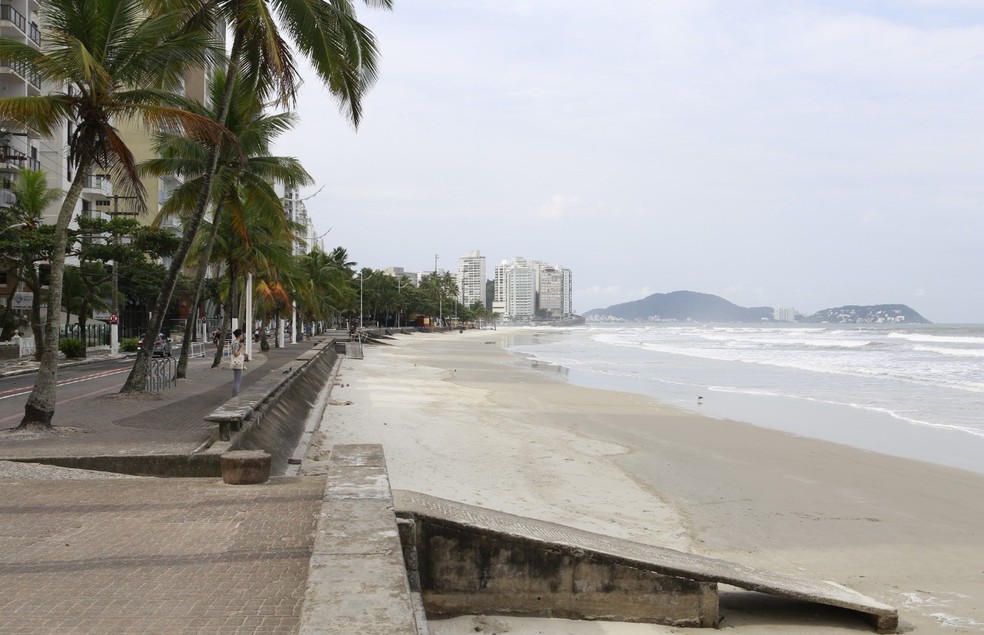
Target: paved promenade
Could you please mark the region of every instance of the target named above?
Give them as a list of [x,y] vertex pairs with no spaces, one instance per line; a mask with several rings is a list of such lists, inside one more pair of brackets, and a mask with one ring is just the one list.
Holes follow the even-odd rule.
[[[169,479],[132,477],[18,464],[0,460],[0,627],[0,633],[289,633],[297,630],[318,513],[325,484],[324,477],[277,478],[258,486],[229,486],[216,479]],[[0,432],[0,457],[85,456],[122,453],[146,454],[192,451],[208,437],[201,418],[230,397],[231,372],[199,362],[190,366],[188,379],[159,394],[133,397],[99,394],[56,412],[55,424],[63,432],[48,436],[21,436]],[[316,343],[318,338],[264,353],[255,350],[242,388],[285,365]]]
[[[208,438],[209,434],[202,421],[205,416],[231,397],[232,374],[225,361],[217,368],[211,368],[211,352],[207,358],[194,358],[189,361],[187,378],[179,381],[177,386],[156,393],[121,395],[115,391],[97,395],[57,408],[53,422],[56,434],[41,437],[0,432],[0,458],[9,457],[89,456],[111,454],[132,454],[137,455],[191,452]],[[315,338],[262,353],[257,343],[242,382],[243,391],[267,374],[276,371],[321,340]],[[0,368],[0,373],[22,372],[21,364],[8,363]],[[107,359],[107,350],[96,350],[91,359]]]

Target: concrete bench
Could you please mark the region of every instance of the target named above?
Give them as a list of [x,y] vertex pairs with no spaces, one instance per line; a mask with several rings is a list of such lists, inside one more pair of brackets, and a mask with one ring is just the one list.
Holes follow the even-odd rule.
[[419,625],[409,587],[382,447],[378,445],[336,445],[331,449],[324,500],[310,563],[307,591],[302,609],[300,634],[421,635],[427,633],[425,619]]

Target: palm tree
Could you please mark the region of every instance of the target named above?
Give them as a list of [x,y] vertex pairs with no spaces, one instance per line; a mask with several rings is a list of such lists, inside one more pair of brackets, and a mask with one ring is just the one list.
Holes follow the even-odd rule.
[[70,266],[65,267],[65,279],[63,285],[63,305],[66,315],[66,329],[70,323],[70,317],[73,313],[78,316],[77,323],[80,336],[85,347],[86,341],[86,330],[89,314],[93,309],[100,310],[107,310],[111,307],[105,300],[111,293],[110,275],[105,265],[101,262],[83,261],[80,267]]
[[112,123],[116,119],[139,117],[150,125],[163,124],[183,127],[187,132],[216,138],[217,131],[211,122],[201,121],[175,108],[165,107],[184,69],[210,61],[212,43],[201,30],[184,31],[186,16],[171,12],[147,16],[143,0],[50,0],[41,7],[46,46],[43,51],[13,40],[0,39],[0,58],[27,64],[46,84],[65,87],[62,91],[43,96],[0,98],[0,116],[51,138],[62,123],[75,122],[69,137],[69,163],[76,171],[55,223],[45,339],[39,371],[19,427],[50,427],[55,405],[58,325],[69,226],[78,198],[94,164],[110,175],[123,192],[137,196],[138,207],[143,207],[143,192],[133,157]]
[[[218,109],[217,123],[226,123],[234,88],[242,71],[246,80],[264,100],[271,95],[288,107],[295,101],[299,78],[291,44],[309,61],[326,89],[337,98],[353,124],[357,126],[361,118],[361,98],[375,81],[377,49],[374,37],[366,27],[357,21],[352,0],[220,0],[202,4],[202,23],[211,24],[223,21],[229,24],[233,37],[226,73],[226,84]],[[184,238],[173,260],[156,303],[147,333],[150,338],[159,331],[181,270],[212,200],[212,189],[219,166],[220,148],[214,147],[210,151],[201,191],[194,211],[184,228]],[[122,391],[128,392],[144,390],[144,374],[152,352],[145,346],[140,350]],[[393,0],[363,0],[370,7],[391,8]],[[285,40],[278,26],[278,20],[291,35],[292,43]]]
[[348,257],[343,248],[337,248],[329,255],[317,248],[299,257],[294,291],[301,311],[316,319],[334,322],[346,304],[344,298],[353,275],[350,267],[355,264],[347,262]]
[[[221,216],[231,210],[237,214],[234,225],[241,235],[247,234],[239,192],[244,192],[268,209],[273,206],[276,212],[283,215],[282,203],[268,183],[276,181],[294,187],[310,184],[314,181],[295,158],[270,156],[270,148],[276,137],[290,129],[297,120],[292,113],[266,115],[258,94],[245,82],[241,82],[234,89],[225,126],[237,143],[220,144],[221,165],[216,175],[213,191],[215,209],[208,233],[201,237],[191,255],[198,263],[192,311],[196,311],[203,295],[205,275],[212,260],[212,249],[222,222]],[[205,185],[208,150],[193,140],[171,133],[161,133],[156,137],[155,149],[159,157],[141,163],[140,174],[153,176],[180,175],[186,179],[162,207],[155,221],[158,225],[166,218],[178,216],[187,219],[192,214]],[[178,366],[178,377],[185,377],[196,315],[187,321]],[[226,78],[224,71],[215,72],[211,87],[211,104],[215,105],[225,92]],[[217,119],[219,113],[191,100],[182,103],[187,109],[203,117]]]
[[[257,189],[240,188],[237,196],[228,198],[224,202],[228,209],[221,215],[213,252],[213,259],[221,261],[228,280],[226,304],[230,308],[223,321],[220,334],[223,338],[231,318],[239,313],[240,295],[246,275],[261,270],[283,269],[290,266],[292,245],[296,237],[296,226],[287,219],[280,200],[266,182],[252,183]],[[213,361],[213,368],[220,363],[223,351],[219,348]]]
[[[10,188],[15,200],[14,204],[3,211],[4,239],[16,239],[7,255],[11,259],[15,261],[16,278],[11,285],[16,290],[17,280],[23,280],[33,294],[31,327],[37,344],[35,351],[36,362],[41,360],[44,334],[40,316],[42,286],[37,264],[50,256],[52,236],[47,229],[39,229],[44,211],[58,202],[64,194],[59,188],[49,189],[45,173],[36,170],[22,169],[17,174]],[[13,297],[13,291],[7,300],[7,313],[9,316]]]

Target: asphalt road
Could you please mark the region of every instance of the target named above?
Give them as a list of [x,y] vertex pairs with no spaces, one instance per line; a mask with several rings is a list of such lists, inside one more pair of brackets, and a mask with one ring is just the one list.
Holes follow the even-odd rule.
[[[78,401],[96,396],[119,392],[135,360],[131,358],[109,359],[78,366],[60,367],[58,371],[58,383],[56,403],[56,411],[66,411],[73,407]],[[20,375],[0,378],[0,429],[7,428],[19,422],[23,415],[26,402],[34,386],[36,373]],[[211,359],[193,358],[189,362],[189,371],[195,365],[211,365]]]

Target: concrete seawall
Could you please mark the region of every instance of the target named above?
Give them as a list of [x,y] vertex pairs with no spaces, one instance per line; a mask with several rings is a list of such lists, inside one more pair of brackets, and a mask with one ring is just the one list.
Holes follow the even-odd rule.
[[[309,417],[322,414],[316,408],[320,396],[329,392],[332,374],[339,359],[334,339],[320,343],[279,368],[273,369],[260,381],[238,397],[231,399],[207,416],[206,420],[216,426],[211,445],[200,453],[204,456],[217,458],[224,452],[236,450],[263,450],[272,456],[271,475],[283,475],[305,430]],[[228,429],[228,439],[221,438]]]

